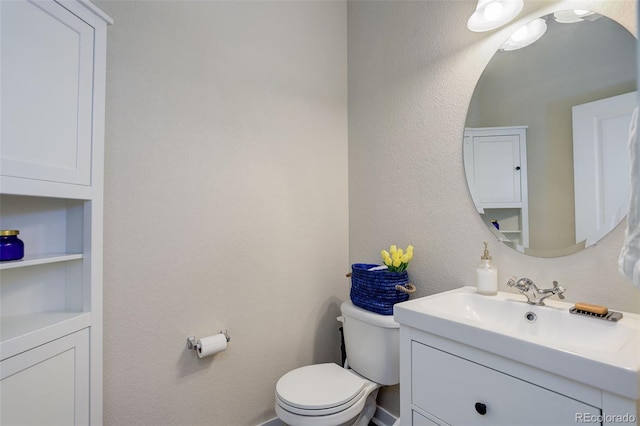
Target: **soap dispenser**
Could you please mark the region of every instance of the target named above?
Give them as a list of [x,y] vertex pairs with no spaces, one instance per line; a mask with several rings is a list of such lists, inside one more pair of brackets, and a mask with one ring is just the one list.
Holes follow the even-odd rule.
[[489,253],[488,246],[488,242],[484,242],[484,252],[481,258],[481,263],[476,267],[477,289],[478,293],[486,295],[493,295],[497,294],[498,281],[497,278],[497,269],[492,262],[492,258]]

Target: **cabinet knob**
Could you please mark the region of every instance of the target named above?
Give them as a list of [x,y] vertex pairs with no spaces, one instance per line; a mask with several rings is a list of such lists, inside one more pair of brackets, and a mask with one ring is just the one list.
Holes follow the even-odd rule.
[[515,169],[516,170],[518,171],[522,169],[521,168],[520,166],[516,166]]
[[487,408],[485,404],[478,402],[476,403],[475,404],[475,410],[481,415],[485,415],[487,411]]

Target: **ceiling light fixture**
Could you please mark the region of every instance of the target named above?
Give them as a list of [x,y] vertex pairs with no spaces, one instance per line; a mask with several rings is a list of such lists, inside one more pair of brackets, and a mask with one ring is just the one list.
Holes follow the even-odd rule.
[[592,15],[595,13],[587,10],[581,10],[575,9],[577,10],[567,10],[556,12],[554,14],[554,18],[556,22],[563,23],[575,23],[583,21],[585,17]]
[[547,29],[547,25],[545,19],[539,18],[532,21],[515,32],[499,49],[503,51],[511,51],[523,48],[530,45],[538,40],[543,36]]
[[493,30],[505,24],[510,21],[520,13],[524,5],[523,0],[478,0],[475,12],[472,14],[467,23],[469,30],[476,32],[481,32]]

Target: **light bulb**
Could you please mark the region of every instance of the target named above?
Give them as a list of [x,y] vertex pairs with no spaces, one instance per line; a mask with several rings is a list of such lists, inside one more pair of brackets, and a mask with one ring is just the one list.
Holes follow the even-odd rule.
[[546,32],[547,26],[544,19],[538,18],[517,30],[499,49],[503,51],[510,51],[520,49],[533,43],[539,39]]
[[557,22],[565,24],[581,22],[585,19],[582,19],[586,17],[594,14],[594,12],[587,10],[575,9],[577,10],[567,10],[559,11],[554,13],[554,18]]
[[476,9],[467,22],[467,26],[471,31],[478,32],[489,31],[500,27],[510,21],[519,14],[523,7],[523,0],[479,0]]
[[503,7],[502,3],[498,1],[493,2],[488,4],[483,10],[483,14],[484,18],[488,21],[494,21],[500,18],[503,12]]
[[523,26],[518,30],[511,36],[511,40],[516,41],[520,41],[526,38],[529,34],[529,26]]

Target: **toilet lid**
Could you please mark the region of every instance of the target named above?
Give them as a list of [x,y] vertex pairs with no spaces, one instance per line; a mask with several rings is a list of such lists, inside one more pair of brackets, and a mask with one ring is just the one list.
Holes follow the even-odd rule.
[[296,369],[282,376],[277,383],[276,388],[277,396],[285,403],[293,407],[305,410],[317,410],[340,406],[355,401],[367,382],[363,379],[336,364],[328,363],[307,366]]

